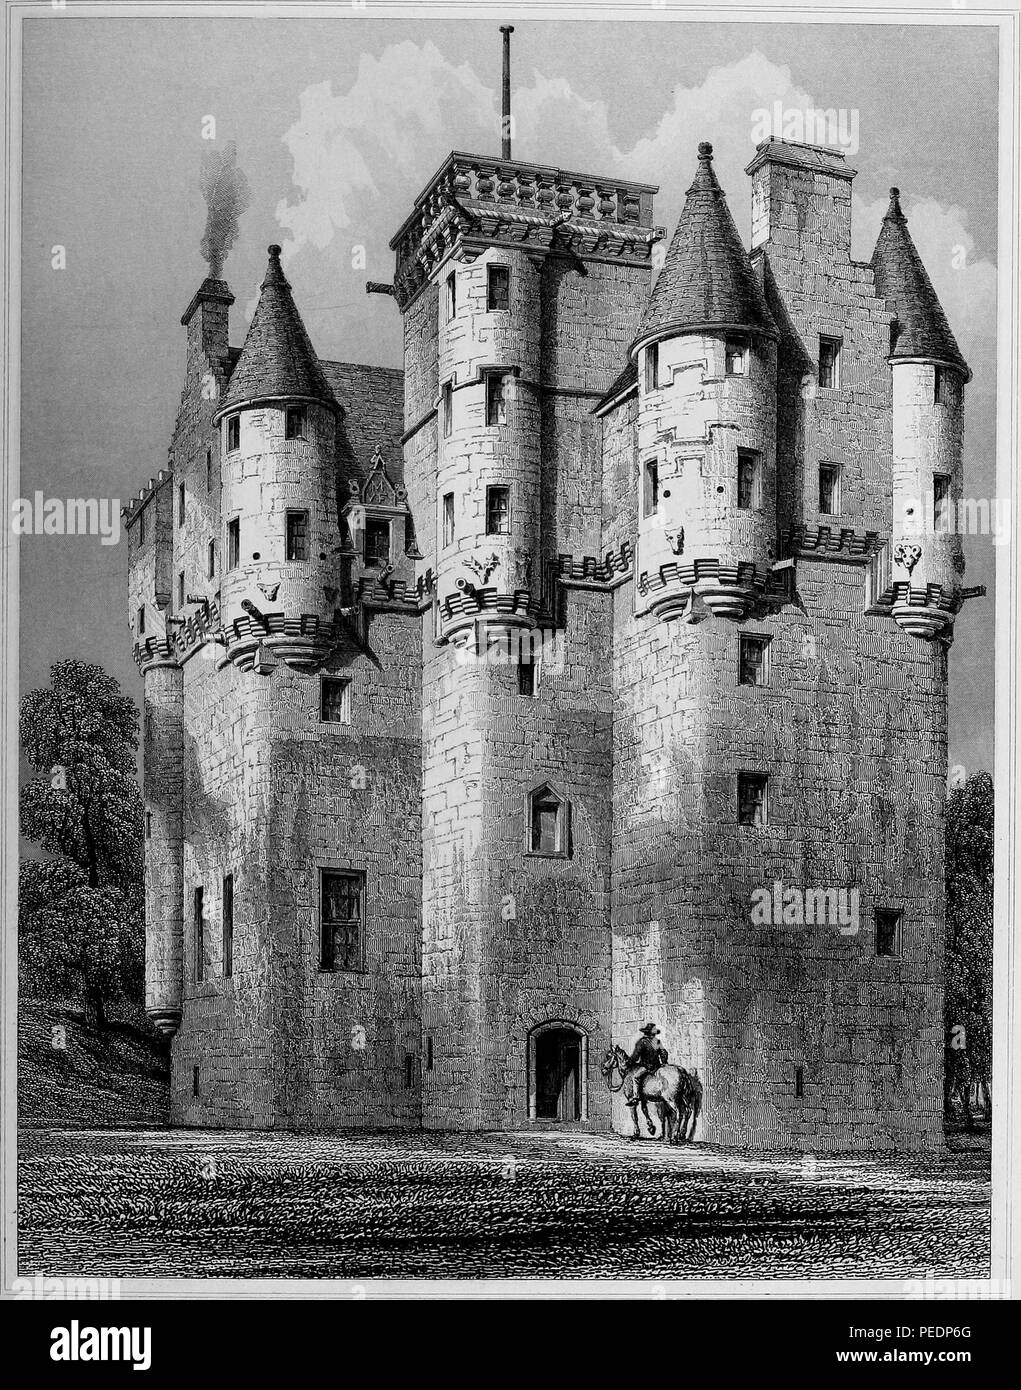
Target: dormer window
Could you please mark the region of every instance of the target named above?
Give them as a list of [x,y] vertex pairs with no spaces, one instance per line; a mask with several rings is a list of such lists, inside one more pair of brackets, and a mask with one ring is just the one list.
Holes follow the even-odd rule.
[[495,264],[487,266],[487,311],[509,311],[509,300],[510,270],[508,266]]
[[226,448],[228,452],[237,451],[240,446],[240,415],[236,414],[228,417],[226,421],[225,431],[226,435]]
[[390,560],[391,523],[387,520],[376,518],[367,518],[365,528],[364,551],[364,562],[366,566],[385,566]]
[[527,800],[527,851],[532,854],[565,857],[570,855],[569,816],[569,803],[550,786],[546,784],[531,792]]
[[727,339],[725,345],[725,370],[727,376],[747,376],[747,345],[741,339]]
[[304,407],[296,406],[286,408],[285,417],[285,437],[287,440],[305,438],[306,411]]

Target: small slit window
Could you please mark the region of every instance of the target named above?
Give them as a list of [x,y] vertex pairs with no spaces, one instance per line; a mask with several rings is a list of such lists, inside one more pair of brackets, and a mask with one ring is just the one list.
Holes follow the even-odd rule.
[[145,607],[143,605],[138,608],[137,615],[137,635],[141,636],[145,634]]
[[452,383],[448,381],[443,384],[441,395],[442,432],[444,437],[449,437],[452,432]]
[[753,450],[738,449],[738,495],[737,504],[739,509],[755,509],[761,506],[761,475],[759,454]]
[[455,537],[454,504],[454,493],[448,493],[443,496],[442,509],[443,546],[446,547],[452,544]]
[[877,909],[875,913],[875,940],[877,957],[895,958],[902,956],[902,926],[903,912],[895,909]]
[[228,522],[227,531],[227,570],[233,570],[238,566],[240,557],[240,518],[234,518]]
[[938,532],[946,532],[950,530],[950,476],[943,474],[933,474],[933,529]]
[[643,472],[643,513],[646,517],[654,515],[659,511],[659,475],[657,459],[651,459],[646,461]]
[[456,273],[452,272],[447,278],[446,283],[446,315],[448,322],[455,318],[457,310],[457,288]]
[[226,423],[226,448],[228,452],[239,450],[240,444],[240,415],[236,414],[228,417]]
[[207,543],[207,578],[211,580],[215,578],[215,544],[212,540]]
[[659,384],[659,343],[652,343],[645,350],[644,362],[645,368],[645,391],[650,392],[656,390]]

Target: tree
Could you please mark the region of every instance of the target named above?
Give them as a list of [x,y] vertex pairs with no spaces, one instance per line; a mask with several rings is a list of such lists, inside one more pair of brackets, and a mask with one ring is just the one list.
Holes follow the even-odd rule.
[[[993,964],[993,903],[994,801],[992,778],[981,771],[950,791],[947,804],[946,845],[946,877],[947,905],[945,1017],[948,1043],[947,1094],[954,1086],[953,1064],[958,1063],[961,1073],[978,1079],[985,1091],[987,1108],[991,1103]],[[953,1030],[964,1027],[964,1057],[955,1057]]]
[[37,775],[21,789],[21,834],[38,843],[49,859],[22,861],[19,874],[19,956],[25,969],[55,992],[80,987],[98,1024],[104,1026],[104,1001],[141,991],[144,958],[143,813],[135,766],[139,718],[137,707],[99,666],[70,660],[51,666],[51,686],[28,693],[21,704],[20,733],[23,752]]

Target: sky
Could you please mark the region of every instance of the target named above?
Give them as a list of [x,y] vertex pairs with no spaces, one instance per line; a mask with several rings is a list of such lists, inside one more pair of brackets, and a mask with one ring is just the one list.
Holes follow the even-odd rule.
[[[185,334],[178,320],[206,271],[199,250],[206,218],[200,183],[203,156],[234,141],[252,196],[224,273],[235,294],[230,341],[242,343],[272,241],[281,242],[288,277],[315,348],[323,358],[401,366],[401,320],[394,300],[365,294],[364,281],[392,279],[391,237],[448,151],[499,152],[500,23],[513,22],[514,157],[659,184],[655,220],[672,232],[702,139],[714,143],[716,170],[747,245],[751,182],[742,171],[753,153],[758,112],[776,102],[857,112],[852,255],[869,259],[892,184],[898,184],[911,231],[974,375],[966,403],[965,496],[994,498],[997,169],[997,36],[993,27],[669,22],[544,21],[509,11],[481,20],[373,20],[370,9],[335,19],[66,18],[57,11],[24,25],[21,496],[131,498],[164,465],[183,382]],[[127,614],[127,548],[92,537],[23,536],[21,543],[21,691],[46,684],[50,663],[71,656],[100,663],[141,703]],[[950,761],[967,774],[993,767],[993,587],[996,547],[989,536],[966,537],[967,584],[987,584],[989,596],[966,604],[950,654]]]

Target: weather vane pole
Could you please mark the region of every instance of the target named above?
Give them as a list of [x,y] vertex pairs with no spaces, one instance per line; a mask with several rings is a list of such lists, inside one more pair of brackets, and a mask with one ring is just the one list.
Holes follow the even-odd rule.
[[502,158],[508,161],[511,157],[511,106],[510,83],[510,36],[514,31],[513,26],[501,26],[500,31],[503,36],[502,104]]

